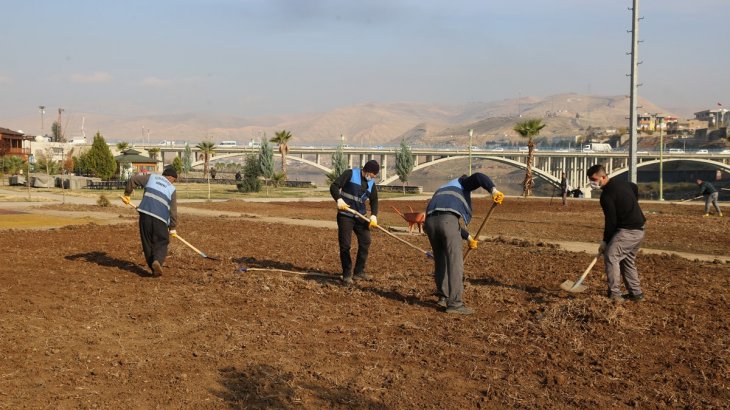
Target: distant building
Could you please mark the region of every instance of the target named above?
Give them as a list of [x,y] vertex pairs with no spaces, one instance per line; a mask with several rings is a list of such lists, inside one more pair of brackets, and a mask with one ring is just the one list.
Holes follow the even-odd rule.
[[34,137],[25,135],[25,134],[19,131],[15,131],[5,128],[0,128],[0,157],[5,156],[18,156],[26,161],[31,153],[31,148],[24,148],[24,141],[30,141],[34,140]]
[[158,171],[158,165],[161,161],[153,159],[149,157],[140,155],[139,151],[132,149],[124,150],[121,155],[115,156],[114,159],[118,165],[118,175],[125,173],[123,172],[131,173],[131,175],[139,173],[152,173]]
[[637,129],[640,131],[654,131],[654,122],[651,114],[645,113],[637,115]]
[[654,114],[644,113],[637,116],[637,126],[638,130],[646,132],[657,132],[670,133],[669,130],[676,126],[678,121],[677,117],[672,116],[659,113]]
[[727,127],[730,122],[730,116],[727,109],[721,108],[720,109],[706,110],[694,113],[696,119],[702,121],[707,121],[709,129],[710,128]]

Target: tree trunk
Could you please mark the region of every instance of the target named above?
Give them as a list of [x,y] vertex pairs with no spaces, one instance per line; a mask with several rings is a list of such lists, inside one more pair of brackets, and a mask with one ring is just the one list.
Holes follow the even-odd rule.
[[288,151],[288,147],[285,145],[280,145],[279,148],[280,153],[282,157],[282,172],[284,180],[286,180],[286,175],[287,171],[286,166],[286,156]]
[[528,154],[526,166],[526,172],[525,177],[523,181],[523,197],[531,196],[532,194],[533,183],[532,168],[534,149],[534,144],[531,137],[528,142]]

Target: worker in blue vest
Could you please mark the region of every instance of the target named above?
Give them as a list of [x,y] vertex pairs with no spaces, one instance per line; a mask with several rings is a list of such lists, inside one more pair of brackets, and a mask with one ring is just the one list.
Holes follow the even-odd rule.
[[147,265],[151,269],[153,277],[160,277],[163,272],[162,267],[167,254],[167,250],[170,236],[176,233],[177,218],[176,189],[173,184],[177,178],[177,171],[172,167],[167,167],[162,174],[138,174],[129,179],[122,199],[125,204],[130,204],[130,196],[135,187],[144,187],[143,199],[137,208],[139,215],[139,230],[144,254]]
[[[370,276],[364,271],[371,242],[370,228],[377,227],[378,198],[375,180],[380,168],[379,164],[374,160],[370,160],[363,165],[362,169],[356,168],[344,171],[331,185],[330,190],[332,198],[336,201],[338,210],[337,218],[339,250],[344,284],[351,285],[354,279],[360,280],[371,280]],[[354,271],[354,276],[350,251],[353,231],[358,239],[358,248]],[[356,211],[363,215],[367,213],[366,206],[369,200],[371,213],[369,222],[361,219],[349,211],[348,208]]]
[[463,218],[465,226],[469,224],[472,215],[471,192],[480,187],[491,193],[493,202],[499,203],[503,201],[504,196],[495,186],[489,177],[482,173],[475,173],[470,176],[463,175],[459,178],[454,179],[437,189],[427,206],[424,228],[432,248],[434,257],[436,290],[439,298],[437,305],[446,308],[446,313],[465,314],[472,314],[473,310],[465,306],[462,299],[463,287],[463,255],[461,239],[466,240],[470,249],[477,249],[477,239],[468,234],[467,229],[460,226],[459,219]]

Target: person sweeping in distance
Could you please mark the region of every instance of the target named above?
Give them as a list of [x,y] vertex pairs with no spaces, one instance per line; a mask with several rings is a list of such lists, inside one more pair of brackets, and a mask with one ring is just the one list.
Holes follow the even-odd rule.
[[[645,234],[644,227],[646,219],[638,203],[638,188],[636,184],[630,182],[608,178],[605,169],[602,165],[598,164],[588,168],[587,174],[592,189],[601,189],[600,204],[604,214],[605,221],[603,239],[599,246],[598,253],[603,255],[608,288],[608,298],[617,303],[621,303],[627,298],[632,301],[638,302],[644,299],[636,266],[635,259]],[[624,297],[621,292],[621,285],[622,279],[628,292]]]
[[[353,278],[357,280],[371,280],[370,276],[364,271],[371,242],[370,228],[377,227],[378,197],[375,178],[379,172],[380,166],[375,160],[370,160],[361,168],[354,168],[343,172],[330,186],[331,197],[336,201],[338,211],[337,216],[339,251],[342,268],[343,282],[348,285],[353,283]],[[358,249],[353,273],[352,260],[350,255],[352,236],[353,231],[358,239]],[[366,214],[366,200],[370,203],[371,214],[369,223],[360,219],[348,210],[348,207],[364,215]]]
[[160,277],[163,273],[162,267],[166,258],[170,235],[176,234],[177,216],[176,191],[174,184],[177,178],[177,171],[172,167],[167,167],[162,174],[139,174],[132,177],[128,182],[121,200],[126,204],[130,204],[130,196],[136,187],[144,187],[143,199],[137,208],[139,215],[139,230],[144,254],[147,265],[151,269],[153,277]]
[[703,217],[710,217],[710,206],[713,205],[719,217],[722,217],[723,215],[719,206],[718,201],[719,194],[717,190],[714,185],[708,182],[698,178],[696,182],[700,190],[697,196],[704,196],[705,202],[705,212]]
[[459,178],[450,181],[436,190],[427,207],[424,228],[426,232],[434,254],[436,292],[439,298],[437,305],[446,308],[447,313],[463,314],[467,315],[473,313],[472,309],[465,306],[462,298],[464,265],[461,239],[466,240],[470,249],[477,249],[477,239],[472,237],[465,228],[460,227],[459,218],[463,218],[465,226],[470,222],[472,215],[471,192],[480,187],[491,193],[493,202],[502,203],[504,196],[495,186],[490,178],[484,174],[478,172],[468,176],[464,175]]

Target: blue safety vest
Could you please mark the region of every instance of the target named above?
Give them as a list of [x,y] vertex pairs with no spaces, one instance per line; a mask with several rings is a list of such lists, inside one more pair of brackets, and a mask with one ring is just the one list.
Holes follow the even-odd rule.
[[[366,212],[366,208],[365,203],[372,191],[375,181],[371,180],[367,181],[367,190],[362,190],[362,180],[361,169],[357,168],[352,169],[352,177],[341,190],[340,194],[342,198],[349,207],[364,215]],[[340,211],[340,213],[344,215],[353,216],[353,214],[345,211]]]
[[173,184],[168,181],[166,177],[155,174],[151,174],[145,187],[142,201],[138,207],[138,211],[159,219],[169,225],[170,221],[170,208],[173,194],[176,188]]
[[427,207],[427,215],[437,211],[445,211],[454,213],[461,216],[464,220],[464,223],[468,225],[471,219],[471,210],[470,195],[468,199],[465,197],[463,188],[458,179],[454,179],[437,189]]

